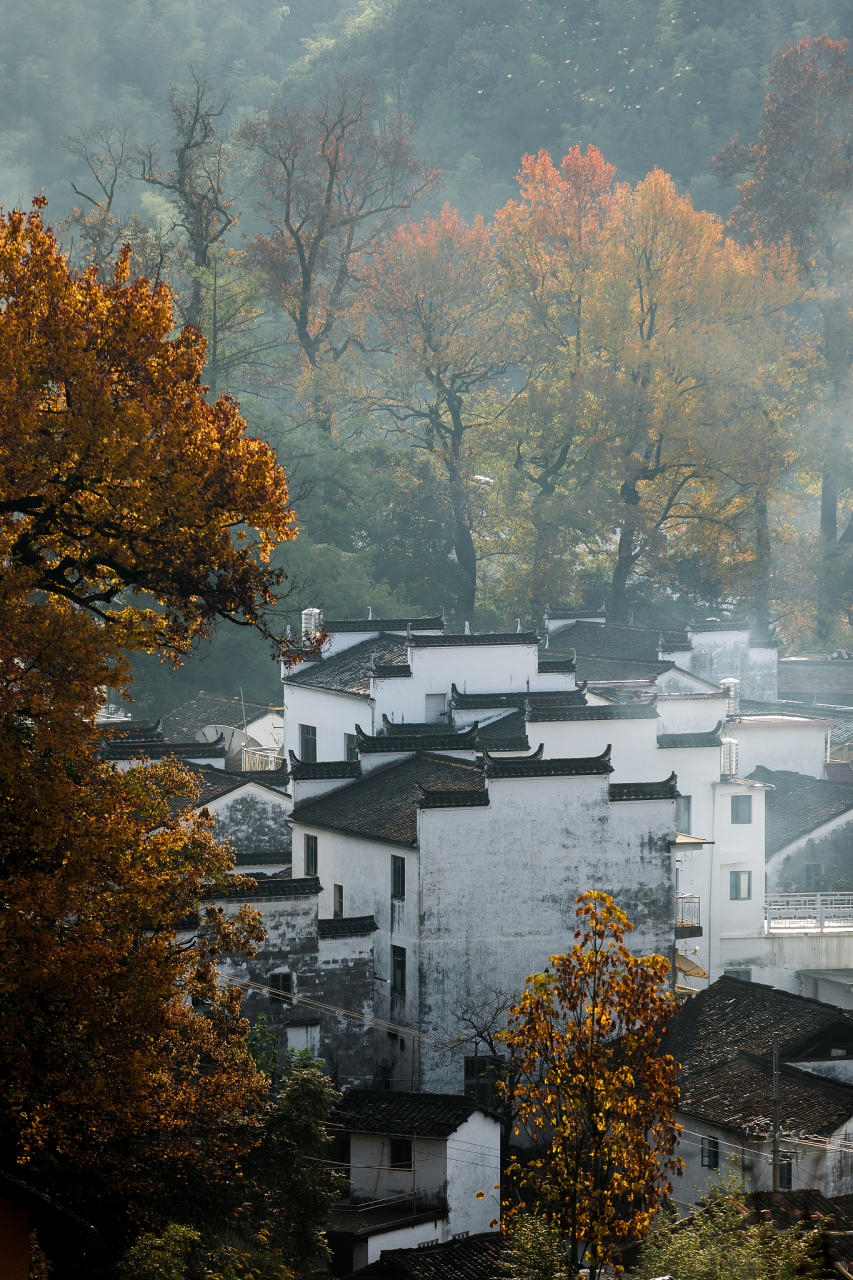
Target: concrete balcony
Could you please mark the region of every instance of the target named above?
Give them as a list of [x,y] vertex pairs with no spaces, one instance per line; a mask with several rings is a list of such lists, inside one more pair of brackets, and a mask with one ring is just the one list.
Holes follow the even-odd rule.
[[766,895],[765,901],[765,929],[767,933],[853,931],[853,894],[813,892]]
[[699,937],[703,936],[700,914],[700,895],[676,892],[676,908],[675,933],[676,939]]

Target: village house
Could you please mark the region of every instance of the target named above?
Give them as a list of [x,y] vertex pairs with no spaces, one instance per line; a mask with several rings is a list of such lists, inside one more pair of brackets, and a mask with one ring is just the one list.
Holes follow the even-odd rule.
[[781,1107],[780,1184],[784,1189],[816,1188],[828,1197],[853,1193],[853,1016],[844,1010],[761,984],[724,976],[686,1003],[672,1023],[665,1048],[682,1066],[679,1079],[681,1095],[677,1120],[684,1127],[678,1149],[686,1167],[674,1193],[679,1209],[689,1212],[708,1190],[716,1171],[733,1158],[750,1191],[772,1190],[773,1036],[779,1039]]
[[377,1261],[384,1250],[423,1248],[488,1232],[499,1233],[501,1164],[500,1125],[496,1118],[474,1100],[454,1095],[348,1090],[332,1119],[336,1158],[349,1172],[350,1195],[334,1208],[326,1231],[333,1254],[332,1273],[343,1275]]

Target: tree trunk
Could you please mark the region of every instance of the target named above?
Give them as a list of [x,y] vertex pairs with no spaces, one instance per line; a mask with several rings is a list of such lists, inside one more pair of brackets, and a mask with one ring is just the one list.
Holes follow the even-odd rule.
[[770,635],[770,615],[772,566],[771,545],[769,531],[767,495],[765,491],[761,490],[756,493],[754,504],[756,528],[756,544],[758,577],[755,594],[755,625],[757,637],[761,639],[768,639]]
[[625,504],[625,512],[619,538],[617,560],[612,577],[609,619],[616,623],[626,623],[628,618],[627,584],[635,564],[634,548],[637,520],[637,510],[640,501],[636,481],[628,480],[621,487],[620,494]]
[[457,560],[465,575],[466,580],[458,596],[459,608],[468,620],[472,619],[475,606],[477,574],[476,552],[464,502],[457,505],[459,499],[454,495],[453,503],[455,520],[454,541],[454,548]]

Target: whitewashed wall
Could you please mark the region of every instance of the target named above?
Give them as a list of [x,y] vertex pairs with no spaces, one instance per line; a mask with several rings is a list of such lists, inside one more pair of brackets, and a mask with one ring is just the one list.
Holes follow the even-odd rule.
[[819,778],[823,778],[826,749],[826,734],[833,721],[779,716],[750,717],[727,724],[725,733],[738,741],[738,766],[741,776],[749,776],[758,765],[773,770],[789,770]]
[[495,1187],[501,1180],[500,1125],[495,1119],[476,1111],[449,1138],[447,1146],[447,1190],[450,1213],[448,1228],[452,1236],[465,1231],[472,1234],[500,1229],[500,1190]]
[[[419,813],[421,916],[421,1020],[423,1029],[442,1037],[456,1031],[453,1013],[473,991],[495,989],[521,993],[527,975],[545,967],[551,954],[565,952],[573,943],[576,896],[592,888],[611,892],[638,926],[628,942],[635,953],[668,952],[673,938],[674,887],[668,837],[674,822],[674,800],[610,804],[604,777],[554,778],[490,780],[490,808],[426,809]],[[458,1093],[462,1086],[460,1063],[447,1064],[426,1045],[422,1046],[424,1088]]]
[[357,722],[368,734],[373,732],[372,706],[368,698],[353,694],[337,693],[284,683],[284,759],[289,760],[288,752],[292,750],[301,759],[299,725],[304,724],[313,725],[317,731],[317,761],[345,760],[345,733],[354,734]]

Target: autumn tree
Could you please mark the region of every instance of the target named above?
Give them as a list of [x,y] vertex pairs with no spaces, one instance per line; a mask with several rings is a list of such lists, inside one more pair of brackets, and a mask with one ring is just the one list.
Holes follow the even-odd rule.
[[454,552],[465,577],[459,608],[470,619],[475,605],[478,565],[475,534],[482,481],[476,473],[487,435],[514,396],[509,374],[518,367],[521,349],[516,330],[513,301],[501,288],[488,227],[479,216],[470,227],[446,203],[440,213],[397,228],[384,251],[376,256],[371,277],[370,315],[379,346],[389,354],[376,360],[367,401],[396,434],[428,456],[447,486],[454,517]]
[[[792,390],[786,307],[800,294],[789,256],[784,250],[740,247],[725,238],[721,221],[692,207],[663,172],[656,169],[634,187],[613,183],[614,171],[594,148],[572,148],[558,170],[546,154],[524,157],[520,178],[522,198],[499,211],[497,248],[508,285],[529,318],[528,340],[544,358],[541,371],[518,401],[495,439],[510,493],[527,497],[531,523],[546,526],[539,553],[546,563],[573,549],[609,563],[611,615],[627,618],[627,584],[636,573],[665,574],[674,548],[712,563],[726,557],[730,568],[743,558],[744,527],[752,528],[754,485],[771,486],[790,460],[784,448],[773,451],[774,475],[766,480],[767,453],[747,447],[769,419],[777,430],[789,418]],[[757,451],[764,462],[757,479],[749,462]]]
[[619,1245],[645,1235],[683,1163],[675,1154],[679,1129],[673,1118],[678,1099],[675,1061],[662,1051],[666,1027],[674,1011],[674,999],[664,990],[670,962],[659,956],[635,958],[623,942],[632,925],[608,895],[594,890],[577,898],[578,926],[570,953],[551,957],[549,969],[528,979],[527,989],[512,1010],[505,1042],[518,1062],[519,1078],[514,1090],[519,1122],[536,1148],[535,1159],[513,1164],[527,1208],[554,1222],[565,1238],[570,1271],[587,1268],[593,1280],[612,1262]]
[[373,258],[403,213],[434,185],[438,176],[417,158],[404,127],[378,130],[372,115],[371,81],[339,77],[310,111],[282,105],[259,111],[243,122],[237,137],[258,157],[260,197],[258,208],[269,230],[250,241],[249,260],[266,278],[270,296],[287,317],[299,381],[304,381],[311,419],[324,431],[331,431],[338,389],[336,367],[345,356],[365,344],[361,303]]
[[29,216],[14,211],[0,219],[0,541],[0,597],[4,620],[0,644],[0,1127],[4,1149],[46,1187],[62,1185],[72,1199],[90,1193],[111,1224],[155,1212],[163,1185],[203,1182],[209,1196],[229,1185],[262,1136],[270,1104],[268,1081],[252,1061],[238,990],[216,980],[222,954],[253,950],[263,933],[252,908],[230,916],[201,902],[231,884],[232,854],[213,840],[210,818],[193,807],[198,791],[191,774],[171,763],[121,773],[99,761],[97,714],[105,686],[127,686],[126,652],[145,648],[176,660],[223,618],[260,629],[278,647],[273,617],[281,576],[268,562],[277,545],[295,536],[286,477],[268,446],[251,439],[233,401],[206,404],[201,392],[204,340],[190,329],[174,337],[170,293],[127,279],[127,251],[121,255],[112,284],[70,271],[42,217],[42,199]]
[[713,162],[725,180],[749,175],[738,187],[740,202],[731,214],[731,226],[745,238],[790,245],[808,290],[808,299],[820,314],[821,381],[826,384],[828,401],[822,408],[816,466],[819,475],[821,566],[815,634],[820,643],[829,644],[843,596],[849,600],[852,585],[850,549],[853,523],[839,535],[839,501],[853,483],[847,406],[853,354],[853,262],[846,230],[853,207],[853,72],[845,63],[846,43],[823,36],[805,39],[773,55],[762,128],[756,141],[745,148],[735,137]]

